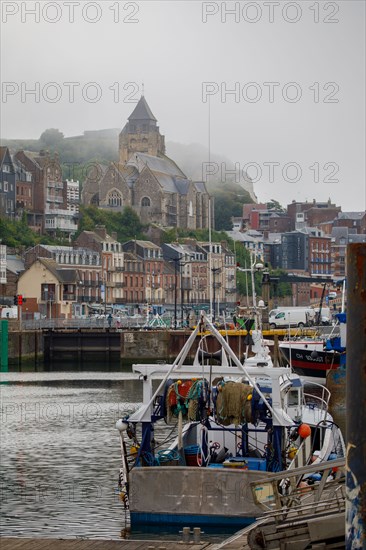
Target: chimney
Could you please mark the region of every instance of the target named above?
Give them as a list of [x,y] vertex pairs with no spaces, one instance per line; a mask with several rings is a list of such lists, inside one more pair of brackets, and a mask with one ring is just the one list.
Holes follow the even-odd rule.
[[104,225],[96,225],[94,230],[101,238],[105,239],[107,235],[106,228]]
[[268,230],[264,230],[263,233],[263,238],[266,240],[268,240],[269,235],[269,231]]
[[117,232],[113,231],[112,233],[111,231],[111,238],[117,241]]

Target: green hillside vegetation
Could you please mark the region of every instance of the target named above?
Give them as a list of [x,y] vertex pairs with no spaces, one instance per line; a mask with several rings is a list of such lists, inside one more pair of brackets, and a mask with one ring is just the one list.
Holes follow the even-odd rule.
[[19,250],[25,248],[34,246],[39,243],[50,244],[56,242],[47,236],[41,236],[30,229],[27,224],[25,216],[24,215],[21,221],[12,221],[6,218],[0,218],[0,241],[4,244],[11,248],[14,248]]
[[228,182],[224,183],[213,183],[208,188],[209,192],[214,196],[215,204],[214,212],[215,216],[215,230],[232,230],[232,217],[241,217],[243,210],[243,204],[252,203],[253,201],[249,193],[238,184],[234,182]]
[[108,235],[115,231],[117,234],[117,240],[122,243],[132,239],[147,239],[143,232],[146,228],[141,223],[135,211],[129,207],[125,207],[123,212],[110,212],[93,206],[89,207],[80,207],[80,215],[79,228],[75,238],[84,230],[94,231],[96,225],[105,225]]

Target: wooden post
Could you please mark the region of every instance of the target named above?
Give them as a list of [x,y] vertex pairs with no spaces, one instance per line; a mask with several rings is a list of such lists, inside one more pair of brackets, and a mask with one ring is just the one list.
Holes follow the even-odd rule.
[[347,251],[347,346],[346,369],[346,401],[347,415],[346,420],[347,458],[346,469],[347,473],[346,484],[346,550],[352,550],[366,547],[366,421],[366,289],[366,244],[362,243],[348,244]]

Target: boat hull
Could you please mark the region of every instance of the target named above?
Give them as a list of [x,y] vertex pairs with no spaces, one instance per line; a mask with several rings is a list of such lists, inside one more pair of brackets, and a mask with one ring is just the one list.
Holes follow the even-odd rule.
[[340,362],[340,356],[333,352],[325,351],[322,349],[313,348],[309,345],[307,349],[295,346],[295,345],[290,347],[292,348],[280,346],[280,349],[285,358],[291,365],[295,373],[301,376],[305,376],[314,378],[325,379],[327,371],[339,368]]
[[250,485],[251,481],[262,479],[270,475],[266,472],[234,469],[228,468],[207,468],[180,466],[169,466],[165,467],[148,467],[134,468],[130,474],[130,511],[132,524],[153,524],[161,522],[169,524],[200,526],[206,525],[225,526],[244,526],[253,522],[260,512],[259,508],[254,503]]

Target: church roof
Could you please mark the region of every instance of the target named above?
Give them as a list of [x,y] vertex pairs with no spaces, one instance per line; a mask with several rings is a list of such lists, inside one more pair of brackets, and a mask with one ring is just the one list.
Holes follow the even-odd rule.
[[189,184],[190,184],[189,180],[183,179],[175,179],[175,185],[180,195],[186,195],[188,192],[189,188]]
[[193,182],[194,185],[197,191],[203,193],[207,193],[207,190],[204,182],[200,182],[196,181],[198,182]]
[[158,157],[146,154],[146,153],[137,152],[133,155],[132,155],[127,163],[127,166],[136,166],[140,173],[147,165],[152,172],[157,172],[175,177],[180,177],[186,179],[185,175],[179,168],[174,161],[169,158],[165,156],[161,157]]
[[146,101],[144,96],[141,96],[141,97],[132,113],[131,114],[128,118],[129,121],[134,120],[150,120],[157,121],[157,120],[152,113],[152,112]]

